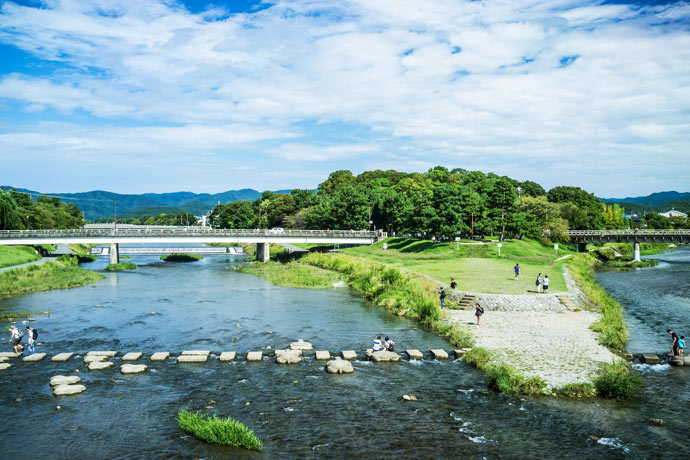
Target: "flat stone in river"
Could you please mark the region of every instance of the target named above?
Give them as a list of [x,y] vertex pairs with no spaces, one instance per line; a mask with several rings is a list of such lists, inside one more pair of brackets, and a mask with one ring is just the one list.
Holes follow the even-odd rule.
[[126,353],[122,358],[122,361],[135,361],[140,359],[143,353],[139,352],[128,352],[130,353]]
[[7,357],[0,357],[0,363],[5,363],[9,361],[9,358]]
[[60,353],[56,355],[55,355],[50,359],[54,362],[65,362],[71,358],[75,354],[73,353],[66,352],[64,353]]
[[330,353],[327,351],[316,351],[316,360],[329,360],[330,358]]
[[400,360],[400,355],[394,352],[386,351],[387,350],[375,351],[377,352],[367,350],[367,355],[371,361],[378,362],[396,362]]
[[353,360],[357,359],[357,355],[355,351],[353,350],[345,350],[341,352],[342,358],[345,360]]
[[147,366],[143,364],[124,364],[120,366],[120,370],[122,374],[136,374],[145,372],[147,370]]
[[23,357],[22,361],[27,362],[37,362],[45,358],[46,357],[46,353],[34,353],[34,354]]
[[64,384],[62,385],[58,385],[53,388],[53,392],[55,396],[72,395],[81,393],[85,391],[86,387],[84,385],[76,384],[78,385]]
[[106,355],[88,355],[84,357],[84,361],[87,365],[88,364],[96,362],[104,362],[109,360],[110,358]]
[[290,346],[291,350],[300,350],[305,351],[312,350],[313,347],[311,343],[303,341],[301,338],[296,342],[292,342]]
[[219,357],[220,362],[229,362],[234,360],[236,356],[236,352],[229,351],[227,352],[222,352]]
[[423,355],[419,350],[415,349],[409,349],[411,350],[406,350],[407,355],[408,355],[410,360],[418,360],[423,359]]
[[50,386],[66,385],[75,384],[81,381],[80,377],[76,376],[71,376],[57,375],[50,379]]
[[6,370],[10,368],[11,366],[11,364],[9,363],[0,363],[0,370]]
[[96,362],[92,362],[88,365],[88,369],[91,371],[96,370],[102,370],[110,368],[114,366],[114,363],[109,361],[105,362],[94,361]]
[[204,356],[208,357],[209,353],[210,355],[210,350],[186,350],[181,353],[181,355],[190,356]]
[[645,363],[648,364],[660,364],[661,361],[658,355],[654,354],[642,354],[642,358]]
[[111,358],[116,356],[118,352],[116,351],[89,351],[86,356],[105,356]]
[[326,365],[326,369],[328,373],[337,374],[346,374],[353,373],[354,369],[351,362],[340,358],[336,358],[336,359],[328,361],[328,364]]
[[437,360],[446,359],[450,358],[449,357],[448,353],[444,350],[440,349],[432,349],[431,352]]
[[165,361],[169,358],[170,354],[169,352],[156,352],[151,356],[150,361],[154,362],[158,362]]
[[0,357],[13,358],[17,358],[21,356],[21,354],[20,353],[10,352],[0,352]]
[[260,361],[262,360],[263,354],[262,352],[258,351],[247,352],[247,361],[253,362]]
[[301,350],[289,350],[275,350],[276,358],[276,362],[280,364],[297,364],[301,362]]
[[187,355],[183,354],[177,357],[177,363],[203,363],[207,362],[208,356],[199,354],[189,354]]

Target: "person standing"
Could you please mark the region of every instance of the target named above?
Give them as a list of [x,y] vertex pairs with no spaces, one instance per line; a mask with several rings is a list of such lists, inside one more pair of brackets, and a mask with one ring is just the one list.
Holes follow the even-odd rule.
[[11,335],[9,341],[13,346],[13,350],[15,353],[19,353],[23,352],[23,348],[21,342],[23,334],[16,326],[12,325],[11,328]]
[[542,286],[541,281],[542,283],[541,273],[539,273],[535,282],[536,288],[538,293],[542,292]]
[[519,276],[520,270],[519,263],[516,263],[515,267],[514,265],[514,278],[517,282],[519,280]]
[[685,336],[681,336],[679,342],[679,355],[682,356],[684,355],[685,341]]
[[29,356],[34,354],[35,352],[34,346],[35,344],[34,334],[34,330],[29,326],[27,324],[26,329],[27,333],[27,337]]
[[544,275],[543,282],[542,280],[543,291],[545,294],[548,290],[549,286],[549,280],[548,275]]
[[445,299],[446,295],[445,291],[443,287],[441,287],[439,292],[439,296],[441,304],[441,309],[444,309],[445,305]]
[[451,278],[450,284],[450,288],[454,290],[456,289],[457,284],[454,279],[455,278]]
[[672,347],[671,351],[674,356],[678,356],[679,354],[679,338],[677,334],[670,329],[667,329],[667,333],[671,334],[672,340]]
[[481,323],[481,318],[484,313],[484,310],[478,302],[475,306],[475,315],[477,319],[477,325],[480,325]]

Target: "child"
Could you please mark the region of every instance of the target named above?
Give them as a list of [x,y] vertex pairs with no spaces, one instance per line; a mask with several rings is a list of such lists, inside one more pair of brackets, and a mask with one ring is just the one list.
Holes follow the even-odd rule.
[[383,344],[382,346],[381,336],[378,336],[373,342],[373,351],[375,352],[384,350],[383,349]]
[[384,346],[387,351],[394,352],[394,344],[395,342],[391,340],[388,336],[386,336]]
[[685,339],[684,335],[683,337],[682,335],[679,341],[679,355],[682,356],[684,355]]
[[545,294],[548,290],[549,286],[549,280],[548,275],[544,275],[544,278],[542,283],[543,287],[543,291]]

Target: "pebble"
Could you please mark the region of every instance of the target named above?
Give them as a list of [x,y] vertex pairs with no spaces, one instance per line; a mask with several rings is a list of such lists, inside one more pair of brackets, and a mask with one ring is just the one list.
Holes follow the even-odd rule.
[[58,405],[56,407],[57,412],[58,411],[62,410],[62,406]]
[[646,420],[648,424],[661,427],[666,425],[666,421],[660,418],[648,418]]

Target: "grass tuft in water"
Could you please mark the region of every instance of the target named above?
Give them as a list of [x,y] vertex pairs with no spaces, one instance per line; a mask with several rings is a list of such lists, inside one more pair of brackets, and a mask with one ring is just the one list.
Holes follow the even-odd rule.
[[180,428],[185,431],[190,433],[199,439],[211,443],[245,448],[251,450],[262,451],[263,447],[262,443],[253,431],[240,422],[229,417],[225,418],[220,418],[216,416],[210,416],[197,411],[193,413],[185,410],[179,411],[177,420]]
[[242,272],[261,277],[276,285],[287,287],[317,289],[323,289],[332,288],[334,284],[343,281],[343,277],[339,273],[304,264],[297,262],[282,263],[271,261],[263,263],[256,263],[240,268]]
[[514,368],[506,364],[491,363],[492,354],[489,350],[480,347],[476,347],[464,354],[462,360],[469,364],[473,365],[487,376],[490,386],[505,394],[515,394],[536,395],[543,394],[546,387],[544,380],[538,377],[526,377],[522,375]]
[[562,397],[571,398],[588,398],[596,395],[596,391],[593,385],[587,382],[581,383],[570,383],[563,386],[555,390],[555,394]]
[[627,363],[622,361],[616,361],[602,366],[602,372],[594,381],[594,385],[597,392],[601,397],[608,399],[630,399],[640,391],[643,383],[642,378],[636,374],[631,374]]
[[170,253],[172,254],[161,255],[160,260],[171,262],[192,262],[197,261],[203,258],[199,255],[195,254],[177,253]]
[[104,268],[107,271],[121,271],[134,269],[138,268],[136,264],[132,262],[120,262],[116,264],[110,264]]

